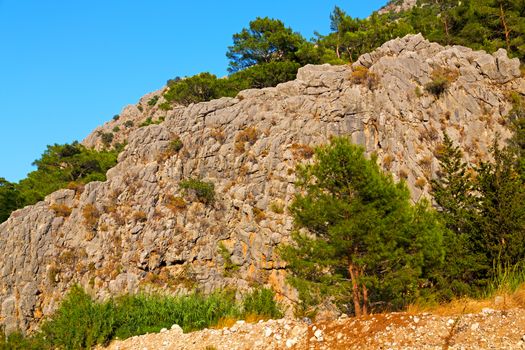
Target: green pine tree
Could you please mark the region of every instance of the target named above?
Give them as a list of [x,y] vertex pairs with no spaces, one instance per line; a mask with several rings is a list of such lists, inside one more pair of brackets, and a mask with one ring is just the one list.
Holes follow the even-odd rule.
[[442,245],[443,229],[433,212],[428,209],[426,203],[411,206],[407,187],[402,183],[396,184],[391,177],[381,172],[375,159],[366,159],[362,148],[354,145],[344,138],[334,138],[330,145],[316,149],[315,163],[299,167],[298,174],[300,191],[290,208],[297,228],[293,235],[296,244],[283,248],[283,257],[289,262],[293,276],[290,281],[299,291],[306,306],[318,303],[321,298],[328,298],[343,308],[353,312],[357,315],[366,314],[372,305],[377,309],[397,309],[417,298],[422,292],[422,286],[429,285],[424,273],[431,270],[431,266],[440,266],[443,255]]
[[495,142],[492,152],[493,162],[483,162],[477,170],[479,174],[476,189],[480,194],[479,212],[480,218],[478,223],[481,231],[480,239],[483,249],[495,267],[511,267],[521,263],[525,257],[525,184],[516,166],[516,154],[509,147],[500,149]]

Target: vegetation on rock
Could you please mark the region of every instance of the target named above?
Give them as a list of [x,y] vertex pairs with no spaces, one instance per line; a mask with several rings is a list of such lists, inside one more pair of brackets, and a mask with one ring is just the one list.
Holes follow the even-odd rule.
[[191,179],[184,180],[179,183],[180,188],[184,190],[187,195],[194,195],[197,200],[205,204],[212,204],[215,199],[215,188],[213,183],[203,181],[198,179],[190,178]]

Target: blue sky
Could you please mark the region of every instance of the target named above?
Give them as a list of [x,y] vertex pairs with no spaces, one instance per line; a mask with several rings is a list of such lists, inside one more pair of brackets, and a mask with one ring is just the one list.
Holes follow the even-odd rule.
[[316,30],[323,34],[329,33],[329,15],[336,4],[352,16],[365,17],[385,4],[387,0],[351,1],[289,0],[241,1],[225,1],[111,0],[0,0],[0,177],[17,182],[33,169],[30,164],[40,156],[48,144],[69,142],[81,140],[97,126],[110,119],[126,105],[134,103],[144,94],[162,87],[168,79],[208,71],[220,76],[225,75],[228,62],[225,55],[233,34],[238,32],[257,16],[278,18],[309,39]]

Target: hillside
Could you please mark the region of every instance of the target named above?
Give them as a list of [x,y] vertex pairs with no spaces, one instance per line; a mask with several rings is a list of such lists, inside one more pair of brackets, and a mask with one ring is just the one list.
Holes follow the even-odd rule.
[[[393,174],[395,179],[406,179],[414,201],[428,194],[428,183],[438,169],[434,150],[445,132],[466,151],[464,156],[473,163],[486,158],[494,137],[505,138],[511,135],[504,120],[511,107],[507,92],[525,93],[525,80],[521,76],[519,59],[509,59],[504,49],[491,54],[458,46],[445,47],[427,41],[420,35],[411,35],[385,43],[372,53],[363,55],[352,66],[308,65],[300,69],[295,80],[271,88],[244,90],[234,98],[224,98],[165,111],[147,103],[152,95],[141,100],[141,110],[134,106],[126,107],[119,118],[101,128],[102,133],[133,119],[133,131],[120,127],[115,139],[128,142],[115,167],[108,171],[106,182],[92,182],[82,187],[54,192],[43,201],[15,212],[0,227],[0,322],[8,330],[33,330],[43,317],[52,313],[68,288],[77,282],[98,298],[146,288],[183,291],[197,288],[206,292],[232,285],[244,290],[254,285],[270,285],[283,303],[291,303],[298,297],[286,281],[286,265],[278,256],[276,246],[289,241],[293,222],[286,209],[294,195],[295,165],[312,157],[312,146],[326,143],[331,136],[348,135],[369,153],[376,152],[383,168]],[[183,192],[181,180],[199,179],[214,185],[215,201]],[[443,94],[433,94],[424,87],[435,78],[435,72],[447,72],[450,85]],[[83,143],[96,147],[100,133],[94,132]],[[149,117],[159,121],[159,125],[137,126]]]

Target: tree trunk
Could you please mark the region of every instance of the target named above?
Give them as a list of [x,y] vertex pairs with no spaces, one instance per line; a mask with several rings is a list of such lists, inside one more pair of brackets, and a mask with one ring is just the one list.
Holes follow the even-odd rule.
[[442,21],[443,25],[444,25],[444,29],[445,31],[447,44],[450,44],[450,40],[449,27],[448,20],[446,16],[445,15]]
[[356,267],[352,264],[350,264],[348,268],[352,283],[353,298],[354,306],[354,312],[356,317],[360,317],[361,315],[360,295],[358,283],[357,281],[358,277],[358,272]]
[[362,268],[358,268],[358,267],[351,263],[350,262],[348,269],[352,282],[353,300],[355,312],[355,317],[366,316],[368,313],[367,307],[368,303],[368,291],[366,285],[363,283],[359,284],[359,278],[362,277],[364,273]]
[[362,312],[365,317],[368,313],[367,307],[368,303],[368,291],[365,284],[363,282],[362,286],[363,294],[363,301]]
[[508,53],[509,51],[510,53],[510,30],[507,24],[504,11],[503,8],[502,3],[500,3],[500,19],[504,30],[506,43]]

